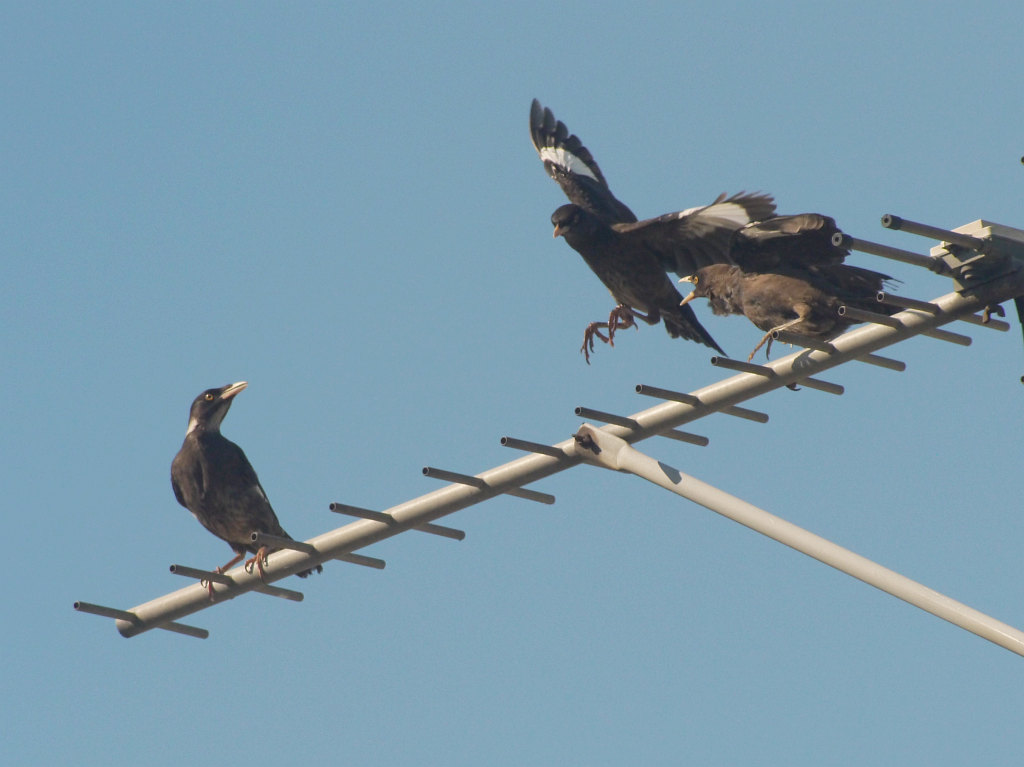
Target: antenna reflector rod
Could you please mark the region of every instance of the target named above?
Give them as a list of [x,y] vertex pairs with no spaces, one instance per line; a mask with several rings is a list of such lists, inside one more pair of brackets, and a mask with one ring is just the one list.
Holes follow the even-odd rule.
[[[340,503],[331,503],[329,509],[333,512],[370,520],[393,526],[398,524],[398,521],[388,514],[381,512]],[[467,534],[463,531],[431,523],[427,523],[410,529],[416,530],[456,540],[463,540]]]
[[[822,339],[797,334],[786,331],[773,331],[772,335],[773,339],[785,343],[798,345],[830,354],[836,352],[836,348],[829,342]],[[906,364],[900,361],[874,354],[868,353],[853,359],[857,361],[900,372],[906,370]]]
[[710,361],[713,366],[759,375],[770,378],[775,376],[775,371],[766,366],[725,357],[713,356]]
[[[644,384],[637,384],[635,388],[636,392],[643,395],[678,402],[696,407],[704,406],[703,400],[692,394],[679,392]],[[761,423],[767,423],[770,418],[767,414],[757,411],[737,406],[730,406],[717,411],[729,415]]]
[[906,363],[902,361],[870,353],[856,358],[854,358],[858,361],[862,362],[886,369],[898,372],[904,372],[906,369]]
[[173,574],[196,579],[210,581],[229,586],[236,585],[233,579],[225,574],[214,571],[204,570],[178,564],[171,564],[168,570]]
[[133,613],[123,610],[104,606],[82,601],[76,601],[73,605],[74,609],[77,611],[125,621],[134,622],[138,620],[137,616]]
[[836,351],[835,347],[830,343],[824,339],[807,336],[783,330],[774,330],[771,335],[773,340],[792,345],[796,345],[830,354]]
[[302,592],[292,590],[268,584],[261,584],[252,589],[257,592],[291,601],[300,602],[304,600],[304,596]]
[[375,569],[382,570],[386,568],[386,562],[380,559],[349,552],[336,555],[334,559]]
[[[119,622],[134,626],[140,622],[137,615],[128,611],[103,606],[83,601],[76,601],[72,604],[76,611],[88,613],[115,619]],[[208,638],[209,634],[208,630],[172,621],[159,624],[154,627],[172,632],[203,639]],[[124,635],[120,625],[118,627],[119,632]]]
[[977,251],[982,253],[986,244],[984,240],[968,235],[929,225],[907,220],[892,214],[884,214],[881,219],[882,226],[889,229],[902,231],[952,244]]
[[912,309],[925,312],[934,315],[940,313],[940,308],[932,302],[894,295],[880,290],[876,295],[876,300],[880,303],[905,309]]
[[[901,328],[905,326],[897,318],[864,311],[845,305],[838,308],[839,315],[849,317],[858,321],[884,325],[895,328]],[[967,336],[938,328],[920,331],[922,335],[964,346],[969,346],[973,340]],[[889,303],[891,297],[887,297],[884,302]],[[932,314],[932,312],[926,309],[921,310]],[[902,299],[905,303],[909,299]],[[919,309],[915,305],[912,309]]]
[[672,439],[689,444],[705,447],[709,444],[709,438],[704,436],[673,429],[658,433],[660,436]]
[[[491,487],[482,478],[427,466],[421,470],[424,476],[483,489]],[[545,504],[551,504],[555,503],[555,497],[551,495],[518,487],[510,487],[497,490],[497,492],[506,494]]]
[[894,328],[902,328],[903,324],[897,319],[890,316],[863,310],[847,305],[843,305],[838,308],[837,312],[839,316],[844,317],[860,322],[867,322],[886,326]]
[[958,345],[963,346],[970,346],[972,342],[972,338],[968,336],[956,333],[939,328],[934,328],[921,332],[922,335]]
[[[769,367],[724,357],[714,356],[710,359],[713,366],[725,368],[772,378],[776,376],[775,371]],[[814,389],[838,395],[844,394],[845,389],[840,385],[808,377],[793,382],[788,385],[791,389],[798,384]]]
[[634,419],[625,417],[614,414],[585,407],[579,406],[574,409],[575,415],[587,419],[597,420],[603,422],[617,425],[632,429],[637,429],[641,425]]
[[797,381],[796,384],[812,389],[835,395],[843,395],[846,389],[841,385],[809,377]]
[[941,259],[937,259],[910,251],[852,237],[844,233],[835,233],[831,239],[834,246],[858,251],[925,268],[940,273],[948,272],[948,267]]
[[561,450],[554,446],[515,438],[508,436],[503,436],[500,440],[500,444],[507,447],[524,451],[542,454],[561,459],[567,458],[566,454]]

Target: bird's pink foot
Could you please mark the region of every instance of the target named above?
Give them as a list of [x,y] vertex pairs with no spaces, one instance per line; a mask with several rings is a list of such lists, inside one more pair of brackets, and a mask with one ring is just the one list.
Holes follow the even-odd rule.
[[609,319],[607,323],[608,331],[608,343],[614,347],[614,335],[617,330],[621,328],[625,329],[631,327],[638,328],[634,318],[634,313],[632,309],[624,304],[620,304],[610,312]]
[[[235,564],[242,559],[243,554],[238,554],[222,566],[215,568],[215,572],[218,574],[223,574]],[[199,584],[207,586],[210,601],[214,601],[215,594],[213,584],[213,582],[209,580],[201,580]]]
[[253,557],[245,561],[245,567],[246,571],[252,573],[254,565],[258,570],[260,579],[264,581],[265,577],[263,566],[263,563],[267,561],[268,550],[266,546],[261,546]]
[[591,322],[587,327],[585,331],[583,344],[580,350],[585,356],[587,364],[590,364],[589,354],[594,350],[594,339],[595,337],[606,343],[610,343],[610,338],[601,333],[600,329],[609,327],[608,323],[600,322]]

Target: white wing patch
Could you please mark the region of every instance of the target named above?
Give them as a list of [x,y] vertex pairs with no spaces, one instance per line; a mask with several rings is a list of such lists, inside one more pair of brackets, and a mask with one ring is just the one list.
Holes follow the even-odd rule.
[[599,181],[592,170],[579,158],[571,153],[560,147],[544,147],[538,150],[541,160],[546,163],[551,163],[569,172],[579,175],[586,176],[596,181]]
[[718,219],[738,227],[751,223],[751,219],[747,211],[743,206],[730,202],[722,202],[703,207],[693,208],[682,211],[677,215],[680,219],[690,215],[696,214],[701,218]]

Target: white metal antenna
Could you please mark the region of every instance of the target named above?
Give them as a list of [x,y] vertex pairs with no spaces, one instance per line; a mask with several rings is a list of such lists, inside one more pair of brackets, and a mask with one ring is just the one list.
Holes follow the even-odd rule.
[[[383,570],[385,562],[355,552],[411,529],[460,541],[464,532],[435,524],[435,520],[504,493],[540,503],[554,503],[554,496],[523,487],[584,462],[632,472],[685,496],[1019,654],[1024,655],[1024,633],[776,517],[643,455],[628,446],[656,435],[705,446],[709,439],[677,428],[717,412],[765,424],[769,416],[739,404],[780,387],[797,385],[841,396],[843,387],[814,376],[852,360],[896,371],[904,370],[904,363],[873,353],[918,334],[965,346],[971,338],[941,328],[957,320],[1005,332],[1010,326],[989,316],[1002,302],[1024,296],[1024,231],[979,220],[950,231],[886,215],[882,225],[941,241],[927,256],[838,234],[836,244],[927,268],[952,277],[957,290],[928,302],[879,293],[878,301],[903,310],[893,316],[843,307],[839,310],[866,324],[826,341],[785,333],[775,334],[778,340],[804,347],[801,351],[762,365],[713,356],[712,364],[738,373],[694,392],[683,393],[640,383],[637,392],[663,401],[628,417],[580,406],[576,415],[607,424],[600,429],[587,425],[573,438],[551,445],[503,436],[501,444],[530,454],[472,476],[426,466],[422,473],[450,484],[381,512],[333,502],[330,510],[360,519],[301,543],[254,533],[253,541],[279,548],[265,564],[263,577],[240,566],[223,574],[172,564],[170,572],[201,581],[125,611],[79,601],[74,609],[115,619],[119,633],[128,638],[155,628],[205,638],[208,631],[177,622],[179,618],[252,591],[299,602],[302,593],[270,583],[333,559]],[[785,535],[773,535],[768,531],[785,528]],[[699,498],[683,490],[699,488]]]
[[640,452],[621,439],[585,423],[574,437],[581,451],[590,454],[590,461],[605,468],[631,473],[690,500],[892,595],[1019,654],[1024,656],[1024,632],[1012,627],[821,537]]

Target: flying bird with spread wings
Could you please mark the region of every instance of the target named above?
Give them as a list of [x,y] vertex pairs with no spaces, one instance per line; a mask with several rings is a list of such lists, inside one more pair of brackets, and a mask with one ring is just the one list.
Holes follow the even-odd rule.
[[839,307],[845,305],[877,313],[890,314],[900,310],[878,303],[876,296],[893,278],[885,274],[843,263],[850,250],[834,244],[833,237],[840,231],[833,218],[821,214],[806,213],[777,217],[749,224],[736,231],[729,250],[729,261],[701,267],[681,280],[693,283],[694,289],[683,301],[684,306],[697,297],[707,297],[714,315],[742,314],[766,334],[748,356],[748,362],[766,342],[766,357],[770,354],[772,335],[778,331],[788,331],[813,338],[829,339],[857,322],[838,313]]
[[[250,552],[255,555],[244,564],[248,568],[257,567],[262,579],[267,556],[275,550],[264,546],[256,547],[252,542],[252,532],[260,532],[284,538],[291,538],[281,526],[252,466],[241,448],[221,434],[220,427],[236,395],[248,387],[245,381],[200,392],[191,405],[188,427],[183,445],[173,460],[171,470],[172,487],[177,501],[191,512],[206,529],[229,544],[236,556],[215,571],[221,574]],[[297,574],[304,579],[313,571],[308,570]],[[213,585],[210,581],[208,588],[213,599]],[[316,565],[316,572],[322,572],[322,565]]]
[[558,208],[551,216],[555,237],[562,236],[577,251],[610,292],[617,303],[606,322],[591,322],[586,329],[581,350],[588,362],[596,338],[613,345],[616,329],[634,327],[637,318],[652,326],[663,320],[668,335],[696,341],[725,354],[698,320],[690,307],[680,304],[681,297],[667,271],[691,274],[704,265],[728,261],[728,249],[734,232],[748,223],[773,216],[775,207],[770,195],[741,193],[728,197],[721,195],[710,204],[639,221],[630,209],[613,195],[598,165],[581,141],[535,99],[530,110],[530,135],[547,173],[559,184],[571,203]]

